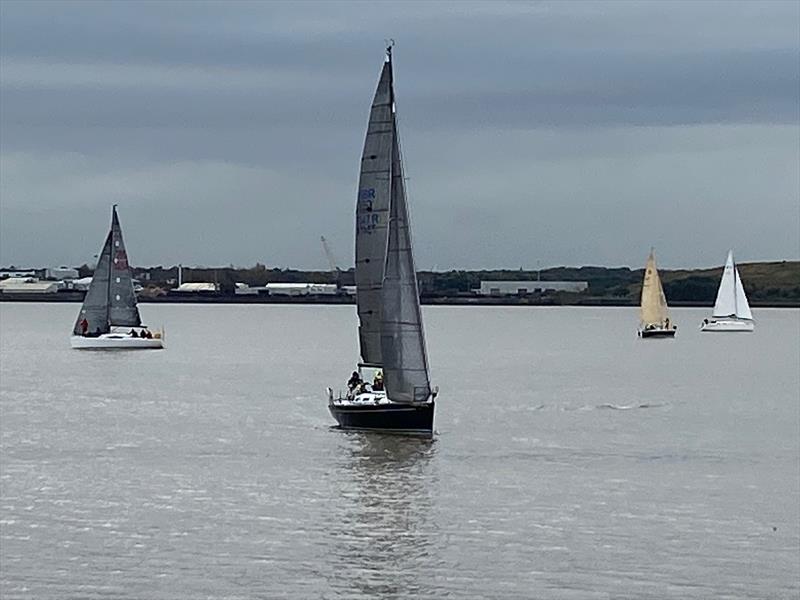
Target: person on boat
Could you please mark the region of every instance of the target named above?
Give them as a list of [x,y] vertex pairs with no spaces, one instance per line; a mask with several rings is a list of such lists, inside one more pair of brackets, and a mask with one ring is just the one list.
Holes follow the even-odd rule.
[[100,337],[102,334],[102,332],[99,326],[97,327],[96,327],[95,331],[92,337]]
[[89,323],[85,317],[80,321],[81,334],[83,337],[87,336],[89,327]]
[[670,325],[670,321],[668,317],[665,320],[665,329],[669,329]]
[[152,333],[148,330],[146,329],[143,333],[144,336],[148,339],[152,339],[153,337]]
[[130,336],[133,337],[139,337],[135,329],[131,329],[129,333]]
[[373,391],[382,391],[384,388],[383,381],[383,377],[382,370],[378,370],[375,374],[373,381],[372,386]]
[[358,372],[354,371],[351,376],[347,383],[348,390],[352,392],[356,390],[360,384],[364,383],[363,382]]

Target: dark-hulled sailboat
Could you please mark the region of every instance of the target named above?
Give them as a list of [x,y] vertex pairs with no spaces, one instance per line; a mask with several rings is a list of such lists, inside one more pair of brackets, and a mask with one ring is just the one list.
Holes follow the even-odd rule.
[[[356,210],[355,270],[361,363],[348,392],[335,398],[332,389],[328,388],[330,412],[342,428],[414,435],[432,436],[436,391],[431,387],[411,241],[408,210],[394,102],[392,50],[390,45],[373,101],[362,157]],[[363,380],[367,374],[373,374],[372,385]]]

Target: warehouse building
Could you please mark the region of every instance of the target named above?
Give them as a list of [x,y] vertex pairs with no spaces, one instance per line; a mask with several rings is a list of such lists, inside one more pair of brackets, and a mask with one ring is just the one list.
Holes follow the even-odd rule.
[[524,295],[535,293],[554,292],[566,292],[579,293],[588,289],[588,282],[582,281],[481,281],[481,286],[477,293],[484,296],[501,296]]
[[13,277],[4,279],[0,281],[0,293],[5,295],[22,294],[53,294],[58,292],[59,287],[59,283],[54,281],[42,281],[35,278],[19,278]]

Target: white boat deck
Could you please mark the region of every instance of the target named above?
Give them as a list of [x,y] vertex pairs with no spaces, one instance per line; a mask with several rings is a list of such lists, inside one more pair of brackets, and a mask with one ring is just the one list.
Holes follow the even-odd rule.
[[391,402],[388,398],[385,391],[371,391],[369,392],[363,392],[352,397],[342,396],[335,398],[331,398],[331,403],[340,406],[363,406],[367,405],[371,406],[376,405],[384,405],[391,404]]

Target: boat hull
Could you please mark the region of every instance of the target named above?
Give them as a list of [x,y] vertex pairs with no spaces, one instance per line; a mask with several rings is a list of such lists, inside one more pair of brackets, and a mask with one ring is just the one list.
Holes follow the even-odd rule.
[[640,338],[674,338],[677,330],[675,329],[645,329],[640,331]]
[[719,320],[714,320],[701,324],[701,331],[708,332],[754,332],[754,322],[752,321],[735,319],[721,319]]
[[106,334],[95,337],[71,336],[70,341],[72,349],[91,350],[126,350],[163,349],[163,340],[158,338],[135,338],[130,336],[117,334]]
[[435,404],[434,400],[421,404],[414,404],[385,403],[370,405],[359,405],[330,402],[329,409],[332,415],[342,429],[377,432],[404,435],[409,435],[431,437],[433,433],[433,423]]

